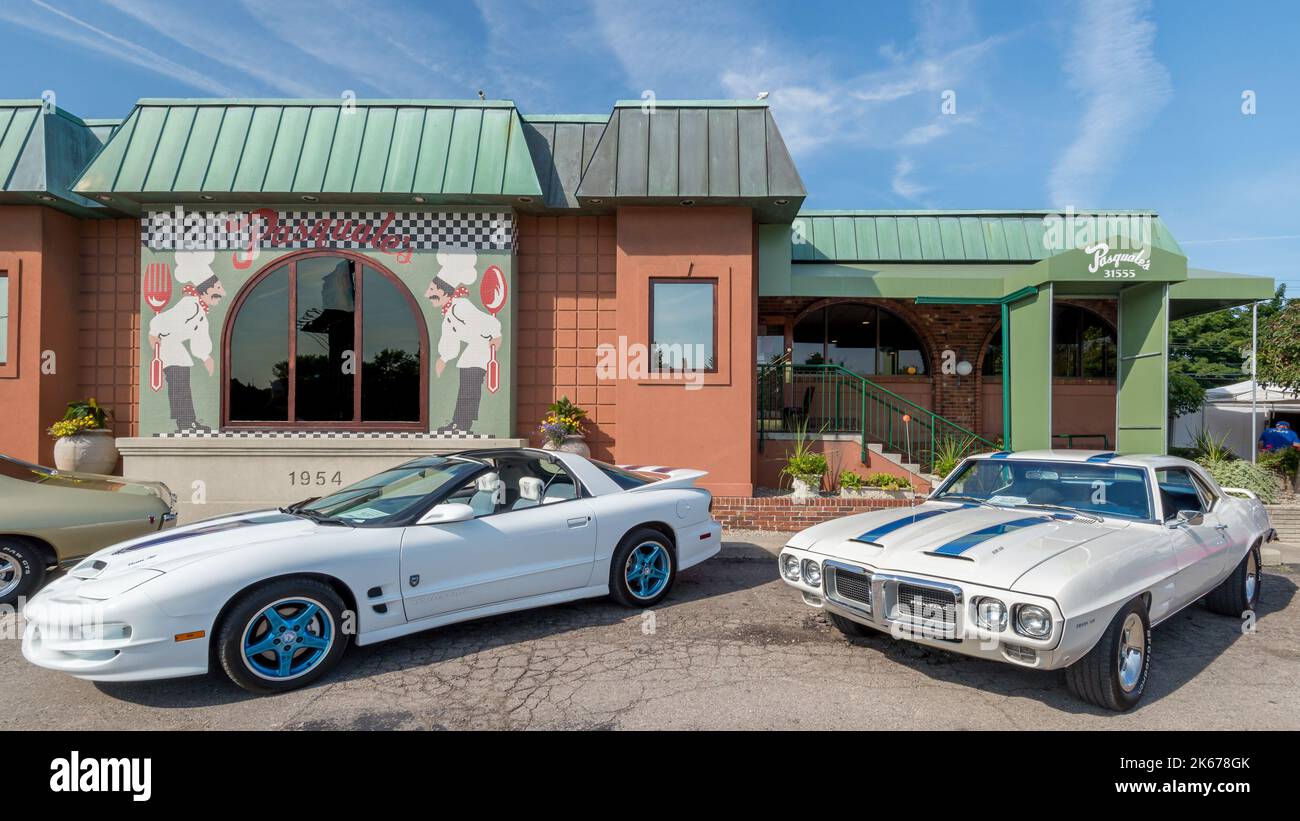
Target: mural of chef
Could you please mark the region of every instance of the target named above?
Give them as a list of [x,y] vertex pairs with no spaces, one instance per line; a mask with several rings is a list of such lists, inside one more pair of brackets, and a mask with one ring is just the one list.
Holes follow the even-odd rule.
[[477,256],[472,252],[438,252],[437,259],[440,269],[427,288],[425,296],[441,309],[442,317],[441,333],[437,345],[438,359],[435,365],[436,375],[441,378],[449,361],[455,361],[459,376],[459,384],[453,419],[437,430],[441,433],[470,432],[479,415],[479,408],[488,364],[501,342],[501,323],[497,318],[474,305],[469,297],[468,287],[477,280]]
[[191,369],[195,360],[202,362],[210,377],[214,373],[213,349],[207,314],[225,295],[224,287],[212,270],[215,251],[176,251],[174,276],[182,286],[182,296],[173,306],[155,315],[148,324],[149,345],[159,351],[170,407],[170,414],[179,431],[211,429],[196,417],[191,391]]

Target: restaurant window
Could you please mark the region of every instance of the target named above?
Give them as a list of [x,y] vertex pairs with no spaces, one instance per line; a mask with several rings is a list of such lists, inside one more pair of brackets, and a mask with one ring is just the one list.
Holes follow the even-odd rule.
[[0,271],[0,365],[9,364],[9,329],[10,325],[9,316],[10,311],[9,288],[10,282],[7,272]]
[[891,312],[874,305],[859,303],[840,303],[805,314],[794,326],[792,363],[809,365],[834,364],[864,375],[924,375],[926,371],[926,354],[919,337],[904,320]]
[[[1117,370],[1117,351],[1113,326],[1092,311],[1072,305],[1057,304],[1053,312],[1053,375],[1057,377],[1078,378],[1115,378]],[[1002,353],[1000,326],[994,333],[985,355],[982,371],[985,376],[1002,376]]]
[[329,428],[370,427],[423,428],[427,414],[424,381],[426,341],[422,315],[407,289],[389,273],[361,259],[343,255],[313,253],[283,262],[252,280],[235,303],[227,333],[227,423],[238,426],[272,425]]
[[650,343],[651,367],[658,371],[680,371],[684,370],[716,372],[717,300],[717,281],[712,279],[652,279],[650,285]]

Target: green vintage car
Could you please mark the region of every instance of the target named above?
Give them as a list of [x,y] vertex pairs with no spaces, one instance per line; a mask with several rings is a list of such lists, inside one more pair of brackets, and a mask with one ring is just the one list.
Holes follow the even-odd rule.
[[0,605],[11,605],[21,597],[30,597],[40,587],[49,568],[81,558],[105,546],[167,528],[175,524],[175,496],[164,484],[109,476],[64,472],[36,465],[0,454]]

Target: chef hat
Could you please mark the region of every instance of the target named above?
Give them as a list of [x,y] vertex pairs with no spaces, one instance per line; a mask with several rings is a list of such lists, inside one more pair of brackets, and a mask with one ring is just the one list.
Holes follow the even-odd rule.
[[214,276],[212,265],[215,258],[215,251],[209,250],[194,250],[192,251],[175,251],[175,261],[174,276],[178,282],[196,285]]
[[473,284],[477,278],[476,266],[477,256],[473,251],[440,251],[435,255],[441,271],[435,276],[440,280],[452,286],[467,286]]

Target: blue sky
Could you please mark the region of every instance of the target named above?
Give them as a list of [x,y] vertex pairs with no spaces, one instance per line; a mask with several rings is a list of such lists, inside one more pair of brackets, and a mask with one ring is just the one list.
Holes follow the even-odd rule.
[[[808,208],[1129,208],[1158,210],[1197,266],[1273,276],[1300,292],[1300,142],[1300,9],[1294,2],[1225,4],[1198,0],[1059,2],[772,2],[513,0],[444,0],[440,2],[319,0],[168,2],[164,0],[4,0],[0,7],[2,97],[31,98],[53,89],[61,106],[84,117],[123,116],[139,97],[179,96],[337,97],[348,89],[363,97],[473,98],[481,88],[489,98],[513,99],[525,113],[607,112],[616,98],[750,98],[764,90],[809,189]],[[1255,114],[1241,111],[1246,90],[1254,92]]]

